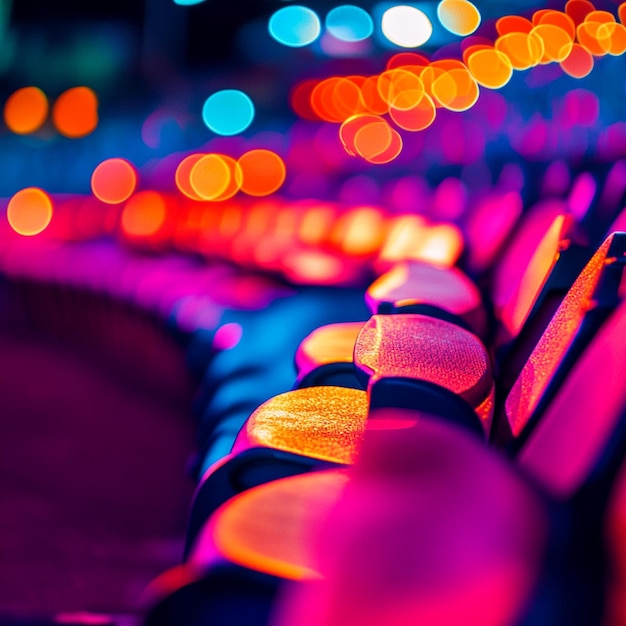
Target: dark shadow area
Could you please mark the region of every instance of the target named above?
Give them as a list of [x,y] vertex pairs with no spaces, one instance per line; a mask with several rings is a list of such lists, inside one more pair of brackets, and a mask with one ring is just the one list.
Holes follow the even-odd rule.
[[136,612],[140,594],[151,579],[179,561],[193,484],[184,471],[192,445],[192,422],[182,401],[177,405],[117,375],[114,368],[106,368],[85,353],[52,339],[16,333],[0,335],[0,550],[0,613],[35,615],[80,611],[122,614]]

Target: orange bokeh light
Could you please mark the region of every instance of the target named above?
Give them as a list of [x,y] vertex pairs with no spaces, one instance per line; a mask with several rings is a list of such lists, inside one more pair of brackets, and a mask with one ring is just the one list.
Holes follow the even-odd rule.
[[360,86],[365,81],[365,77],[354,76],[350,77],[331,77],[320,82],[313,89],[310,96],[310,107],[318,117],[329,122],[340,123],[351,116],[364,111],[366,107],[362,95]]
[[496,29],[499,35],[502,36],[511,33],[530,33],[533,27],[533,25],[531,21],[523,17],[514,15],[505,16],[497,20],[496,25]]
[[4,120],[7,127],[13,132],[17,134],[29,134],[38,130],[44,123],[47,117],[49,108],[47,96],[39,88],[30,86],[22,88],[17,90],[9,96],[4,107]]
[[80,138],[93,132],[98,125],[98,98],[93,90],[83,85],[66,90],[56,100],[53,107],[52,116],[53,122],[59,133],[69,138]]
[[369,124],[381,123],[385,123],[385,120],[381,117],[377,115],[367,114],[362,114],[350,118],[343,123],[342,124],[339,131],[339,136],[346,151],[352,156],[356,156],[355,137],[357,132]]
[[[441,105],[433,93],[433,85],[435,81],[445,75],[449,67],[441,67],[441,60],[437,63],[433,63],[421,70],[420,75],[425,93],[433,100],[435,107],[440,107]],[[408,103],[406,98],[403,98],[404,102],[404,108],[410,108],[410,105],[418,103],[416,99],[414,103]],[[459,61],[454,61],[455,63],[459,63],[461,67],[465,66]]]
[[474,78],[479,84],[492,89],[497,89],[502,87],[510,81],[513,69],[510,61],[508,57],[494,48],[487,48],[474,51],[469,54],[468,63],[468,68]]
[[406,92],[396,98],[390,111],[390,117],[397,126],[407,131],[416,132],[426,129],[433,123],[436,117],[436,110],[434,102],[428,94],[416,92]]
[[297,235],[300,241],[311,246],[315,246],[320,244],[331,227],[336,218],[335,213],[331,208],[323,205],[317,205],[306,209],[299,224]]
[[406,67],[401,69],[386,70],[379,75],[378,82],[378,91],[381,99],[390,106],[398,96],[411,92],[415,93],[424,91],[424,87],[422,81],[418,75],[410,71]]
[[614,23],[616,20],[612,13],[607,11],[595,10],[588,13],[585,17],[584,21],[588,22],[607,23]]
[[123,202],[129,198],[134,192],[138,182],[137,173],[133,165],[125,159],[119,158],[112,158],[104,161],[97,166],[94,171],[91,178],[91,186],[93,194],[100,200],[108,204],[117,204]]
[[506,55],[510,62],[513,69],[518,70],[525,70],[537,65],[544,55],[544,45],[542,40],[536,34],[530,33],[514,32],[510,32],[496,39],[495,46],[497,50]]
[[567,32],[572,40],[574,39],[576,32],[576,25],[571,17],[565,13],[554,10],[545,10],[540,17],[537,24],[549,24],[558,27]]
[[202,153],[190,154],[182,160],[178,166],[175,173],[175,183],[180,192],[190,199],[199,201],[204,199],[196,193],[190,183],[190,175],[194,166],[200,159],[206,155]]
[[381,247],[385,232],[385,226],[383,217],[379,210],[371,207],[359,207],[344,215],[340,223],[340,236],[338,242],[344,253],[352,256],[371,255]]
[[463,65],[462,67],[451,69],[440,76],[434,81],[431,88],[434,100],[442,107],[452,111],[458,112],[467,110],[475,104],[479,96],[479,90],[478,85],[467,68]]
[[608,54],[611,48],[611,31],[617,25],[593,21],[585,21],[577,26],[577,38],[580,44],[588,50],[592,55],[600,57]]
[[381,96],[378,87],[378,75],[367,77],[361,86],[361,95],[366,112],[378,115],[382,115],[388,112],[389,105]]
[[264,196],[272,194],[281,187],[286,177],[286,167],[281,157],[277,154],[269,150],[261,149],[256,149],[248,152],[241,156],[238,162],[242,176],[241,190],[245,193],[252,196]]
[[572,48],[573,40],[569,33],[558,26],[546,23],[541,23],[534,27],[530,35],[535,35],[543,42],[544,52],[540,62],[542,63],[559,62],[564,60],[569,54]]
[[608,34],[610,38],[609,49],[609,54],[615,56],[620,56],[626,52],[626,27],[620,23],[608,24],[600,28],[600,31]]
[[365,111],[366,110],[361,91],[361,85],[365,82],[365,77],[359,76],[350,76],[345,78],[341,78],[335,84],[331,92],[332,102],[334,109],[337,113],[341,122],[351,116]]
[[162,195],[154,191],[140,191],[129,199],[124,207],[121,217],[121,226],[124,233],[129,236],[138,237],[149,237],[157,233],[164,224],[166,216],[166,202]]
[[347,152],[352,155],[358,155],[373,164],[382,164],[390,162],[398,156],[402,148],[402,140],[400,136],[389,124],[385,119],[374,115],[366,114],[349,118],[340,128],[340,138]]
[[24,236],[33,236],[42,232],[47,228],[51,221],[53,213],[53,206],[50,197],[42,190],[35,187],[31,187],[19,191],[10,199],[7,209],[7,218],[10,226],[17,233]]
[[330,77],[319,82],[313,88],[310,95],[310,106],[312,110],[319,119],[329,122],[338,122],[342,121],[339,113],[332,108],[332,91],[335,85],[340,79],[337,77]]
[[483,42],[468,45],[464,48],[462,54],[464,65],[468,66],[469,59],[471,55],[480,50],[491,50],[494,46],[490,43],[481,43]]
[[385,120],[381,119],[380,121],[366,124],[361,127],[354,135],[354,144],[355,152],[366,159],[379,155],[388,149],[392,141],[392,130],[389,124]]
[[[391,128],[390,127],[391,139],[387,148],[383,151],[379,153],[367,156],[363,155],[363,157],[370,163],[380,165],[388,163],[396,159],[402,151],[403,143],[402,139],[398,132]],[[357,135],[357,146],[360,138]]]
[[240,189],[242,180],[240,167],[233,158],[225,155],[212,153],[203,156],[192,166],[189,178],[190,185],[194,192],[203,200],[219,201],[230,198]]
[[241,188],[243,178],[241,169],[239,163],[232,157],[225,155],[219,155],[229,170],[229,178],[228,183],[223,192],[216,197],[212,199],[215,202],[227,200],[233,197]]

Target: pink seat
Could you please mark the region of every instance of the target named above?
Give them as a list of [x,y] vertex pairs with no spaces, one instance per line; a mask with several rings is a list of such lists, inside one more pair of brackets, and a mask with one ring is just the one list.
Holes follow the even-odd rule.
[[[406,626],[412,624],[494,626],[516,623],[531,603],[541,568],[547,533],[547,514],[540,499],[503,460],[470,435],[452,425],[427,416],[418,416],[419,427],[367,432],[362,452],[339,502],[332,508],[321,532],[317,564],[324,579],[295,586],[286,598],[274,626],[335,626],[343,623],[364,626]],[[407,417],[390,410],[379,418],[400,423]]]
[[625,422],[626,400],[626,385],[623,380],[626,373],[626,353],[623,348],[623,339],[626,335],[626,302],[612,314],[574,366],[563,385],[520,452],[518,459],[520,466],[552,494],[561,499],[568,499],[581,489],[583,485],[592,480],[598,480],[598,476],[608,469],[612,454],[619,454],[624,436],[620,434]]
[[606,239],[569,290],[528,359],[505,401],[504,411],[507,423],[514,438],[519,438],[525,430],[538,419],[576,359],[587,344],[605,317],[617,304],[622,295],[620,288],[623,268],[621,258],[626,248],[626,234],[617,233]]

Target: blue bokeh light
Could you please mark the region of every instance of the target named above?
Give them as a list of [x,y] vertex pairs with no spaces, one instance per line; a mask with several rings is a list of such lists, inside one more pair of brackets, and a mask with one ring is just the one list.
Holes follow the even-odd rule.
[[239,134],[248,128],[253,120],[255,112],[254,105],[250,97],[240,90],[228,89],[214,93],[205,101],[202,112],[203,121],[209,129],[220,135],[227,136]]
[[325,21],[326,29],[336,38],[348,42],[354,42],[364,40],[372,35],[374,26],[373,21],[368,12],[361,8],[353,5],[342,5],[334,8],[328,13]]
[[297,5],[292,5],[277,10],[270,18],[268,26],[270,35],[277,41],[282,44],[291,47],[302,47],[310,44],[318,38],[321,32],[321,23],[317,14],[309,8]]

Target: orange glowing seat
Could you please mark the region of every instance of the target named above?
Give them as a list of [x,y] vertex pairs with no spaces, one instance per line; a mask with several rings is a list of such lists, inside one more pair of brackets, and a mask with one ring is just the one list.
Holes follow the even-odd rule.
[[355,347],[354,358],[357,374],[368,389],[371,407],[386,406],[421,410],[459,420],[473,427],[478,424],[477,415],[483,428],[488,433],[493,412],[494,390],[490,359],[485,347],[475,335],[457,325],[447,321],[421,314],[373,315],[359,333]]
[[335,505],[348,481],[346,470],[328,470],[288,477],[254,487],[236,496],[219,508],[203,528],[193,549],[190,553],[187,562],[201,569],[211,565],[217,554],[220,558],[245,567],[289,580],[311,580],[320,578],[319,567],[315,558],[315,530],[326,518],[331,507]]
[[505,247],[503,254],[494,267],[491,289],[491,296],[495,315],[500,325],[496,338],[496,345],[501,346],[515,339],[524,326],[536,302],[544,284],[562,251],[569,245],[568,240],[572,229],[573,221],[564,204],[554,201],[537,206],[527,214],[515,232],[515,236]]
[[389,271],[377,279],[366,291],[366,301],[373,314],[404,313],[416,313],[427,314],[461,324],[482,337],[486,331],[486,317],[481,295],[475,284],[457,268],[444,268],[417,261],[406,261],[397,264]]
[[256,409],[248,419],[234,442],[231,454],[209,468],[198,485],[191,512],[188,529],[188,548],[192,545],[200,529],[215,509],[228,499],[252,487],[283,477],[306,472],[316,468],[351,464],[355,459],[366,424],[368,407],[367,394],[362,390],[330,386],[320,386],[295,390],[273,397]]
[[355,342],[364,322],[348,322],[325,325],[317,329],[307,336],[300,344],[297,350],[295,359],[297,374],[296,387],[300,388],[304,387],[324,385],[333,385],[358,388],[359,384],[354,375],[353,354]]
[[[234,497],[219,507],[201,529],[198,538],[185,563],[161,576],[149,587],[146,602],[150,607],[144,625],[161,626],[180,624],[180,615],[188,616],[184,624],[228,623],[249,626],[259,623],[259,615],[269,611],[276,596],[279,581],[319,580],[317,535],[331,508],[336,505],[348,481],[347,471],[335,469],[287,477],[254,487]],[[252,610],[244,611],[245,605],[251,605]],[[233,602],[240,606],[233,609]]]
[[497,440],[502,444],[514,438],[513,449],[518,448],[534,427],[547,407],[574,364],[599,328],[624,295],[623,282],[624,255],[626,251],[626,233],[615,233],[606,239],[579,275],[556,311],[526,362],[504,403],[503,414],[498,421]]
[[265,447],[303,455],[328,462],[349,464],[353,462],[365,428],[368,408],[366,391],[332,386],[317,386],[292,391],[276,396],[264,403],[249,417],[234,443],[232,453],[236,454],[252,447]]
[[[524,260],[516,257],[514,262],[519,264],[520,273],[512,291],[504,302],[498,302],[497,313],[505,335],[508,338],[516,336],[522,327],[538,295],[556,260],[561,247],[564,243],[566,233],[570,222],[565,215],[558,215],[551,219],[547,228],[528,258]],[[499,277],[502,281],[507,282],[511,280],[511,275]]]

